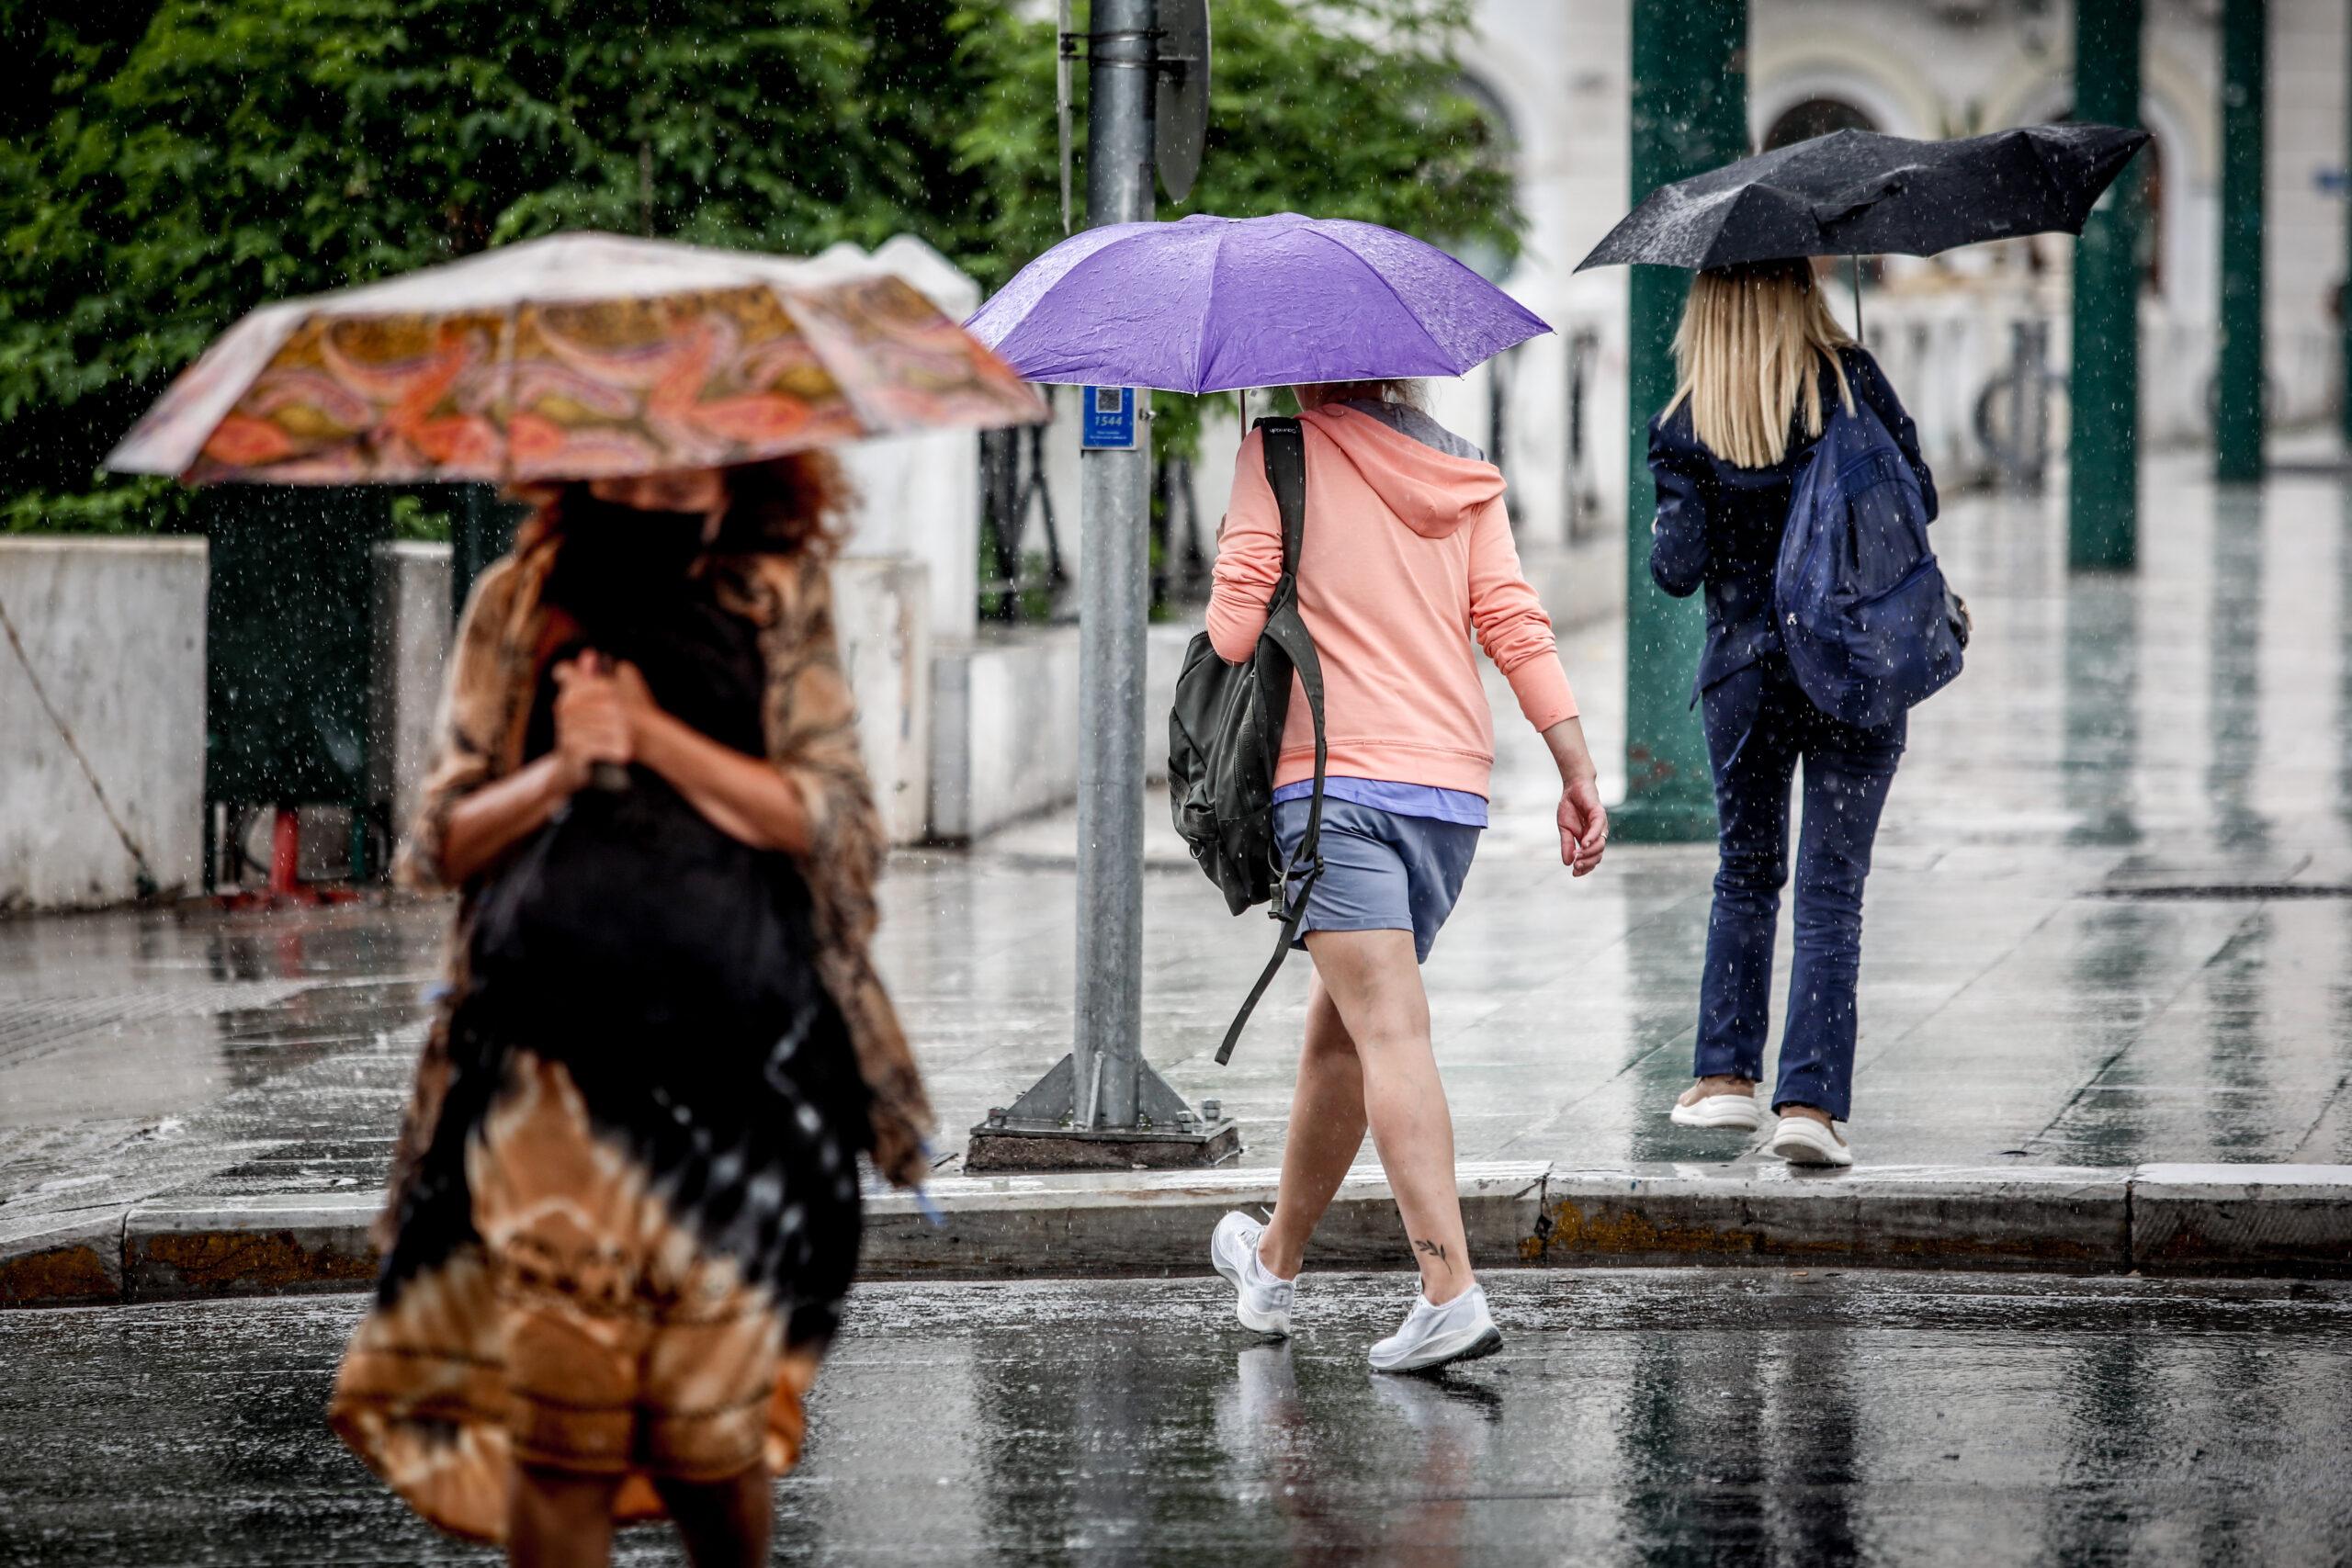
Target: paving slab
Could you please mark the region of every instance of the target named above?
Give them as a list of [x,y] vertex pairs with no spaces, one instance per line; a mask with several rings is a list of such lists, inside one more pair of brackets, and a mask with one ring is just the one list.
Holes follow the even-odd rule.
[[1542,1216],[1524,1247],[1527,1261],[1625,1263],[1803,1261],[1973,1269],[2012,1268],[2048,1271],[2119,1271],[2130,1266],[2132,1170],[2064,1167],[1932,1168],[1876,1167],[1807,1174],[1783,1166],[1751,1168],[1663,1164],[1620,1170],[1555,1168],[1544,1182]]
[[366,1233],[384,1203],[381,1191],[338,1194],[266,1194],[222,1200],[174,1200],[138,1204],[129,1209],[122,1226],[120,1272],[123,1300],[150,1301],[356,1289],[374,1282],[379,1260]]
[[128,1211],[121,1207],[107,1206],[41,1214],[0,1226],[0,1307],[65,1305],[123,1300],[123,1229]]
[[[1236,1168],[1178,1175],[949,1177],[934,1182],[925,1194],[938,1222],[928,1221],[910,1194],[892,1193],[871,1200],[863,1269],[874,1277],[889,1279],[1064,1277],[1106,1274],[1196,1274],[1207,1270],[1206,1241],[1217,1217],[1231,1210],[1263,1211],[1275,1200],[1274,1173],[1261,1168]],[[1547,1168],[1540,1162],[1464,1162],[1456,1172],[1472,1257],[1511,1260],[1535,1223]],[[1352,1168],[1316,1235],[1317,1268],[1391,1266],[1401,1255],[1401,1231],[1389,1186],[1377,1166]]]
[[2150,1164],[2139,1168],[2132,1179],[2132,1264],[2149,1273],[2352,1272],[2352,1167],[2338,1165]]

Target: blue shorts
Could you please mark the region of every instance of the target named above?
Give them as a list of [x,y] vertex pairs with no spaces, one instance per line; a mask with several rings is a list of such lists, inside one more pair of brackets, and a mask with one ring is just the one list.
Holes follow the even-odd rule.
[[[1299,936],[1317,931],[1403,930],[1413,933],[1418,960],[1425,962],[1437,935],[1457,900],[1476,852],[1480,829],[1433,818],[1400,815],[1326,795],[1319,843],[1324,870],[1309,894]],[[1312,806],[1309,800],[1277,803],[1274,820],[1277,846],[1287,860],[1303,836]]]

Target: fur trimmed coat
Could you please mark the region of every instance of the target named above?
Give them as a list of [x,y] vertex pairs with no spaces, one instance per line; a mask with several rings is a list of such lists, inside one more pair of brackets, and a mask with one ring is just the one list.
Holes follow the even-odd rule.
[[[711,563],[721,604],[756,626],[765,672],[763,722],[769,761],[802,790],[813,842],[797,863],[812,897],[817,972],[844,1021],[862,1077],[871,1092],[872,1157],[878,1172],[897,1186],[914,1186],[927,1175],[932,1109],[895,1009],[870,959],[870,943],[877,919],[875,888],[888,846],[859,751],[852,694],[840,663],[829,571],[806,554],[716,557]],[[479,581],[458,627],[420,814],[394,870],[400,885],[424,892],[447,889],[442,851],[450,812],[468,794],[518,769],[550,615],[541,597],[552,551],[497,561]],[[420,1156],[433,1136],[451,1075],[448,1037],[451,1016],[467,986],[466,956],[476,899],[487,872],[462,885],[446,959],[447,983],[421,1056],[393,1158],[390,1201],[376,1228],[379,1244],[387,1246]]]

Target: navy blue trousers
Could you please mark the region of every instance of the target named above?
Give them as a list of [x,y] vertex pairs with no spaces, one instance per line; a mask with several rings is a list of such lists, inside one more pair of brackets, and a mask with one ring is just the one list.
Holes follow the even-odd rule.
[[1788,882],[1791,787],[1799,761],[1804,765],[1804,808],[1795,870],[1793,965],[1778,1078],[1770,1104],[1813,1106],[1844,1121],[1849,1111],[1863,889],[1883,806],[1906,739],[1906,718],[1869,731],[1836,721],[1814,707],[1776,654],[1711,686],[1701,697],[1719,810],[1719,861],[1708,935],[1693,1074],[1761,1079],[1781,889]]

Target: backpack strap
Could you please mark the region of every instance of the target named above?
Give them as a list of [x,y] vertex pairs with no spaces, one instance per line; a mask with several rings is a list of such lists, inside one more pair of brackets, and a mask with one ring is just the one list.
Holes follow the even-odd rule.
[[1263,637],[1283,651],[1307,700],[1315,735],[1315,761],[1308,822],[1297,846],[1282,869],[1276,901],[1269,912],[1281,927],[1274,951],[1227,1030],[1215,1060],[1227,1065],[1251,1014],[1287,957],[1306,908],[1307,898],[1323,870],[1319,843],[1328,758],[1323,682],[1317,651],[1297,608],[1296,576],[1303,546],[1306,492],[1303,433],[1297,418],[1267,418],[1256,422],[1263,439],[1265,469],[1282,517],[1283,571],[1271,599]]

